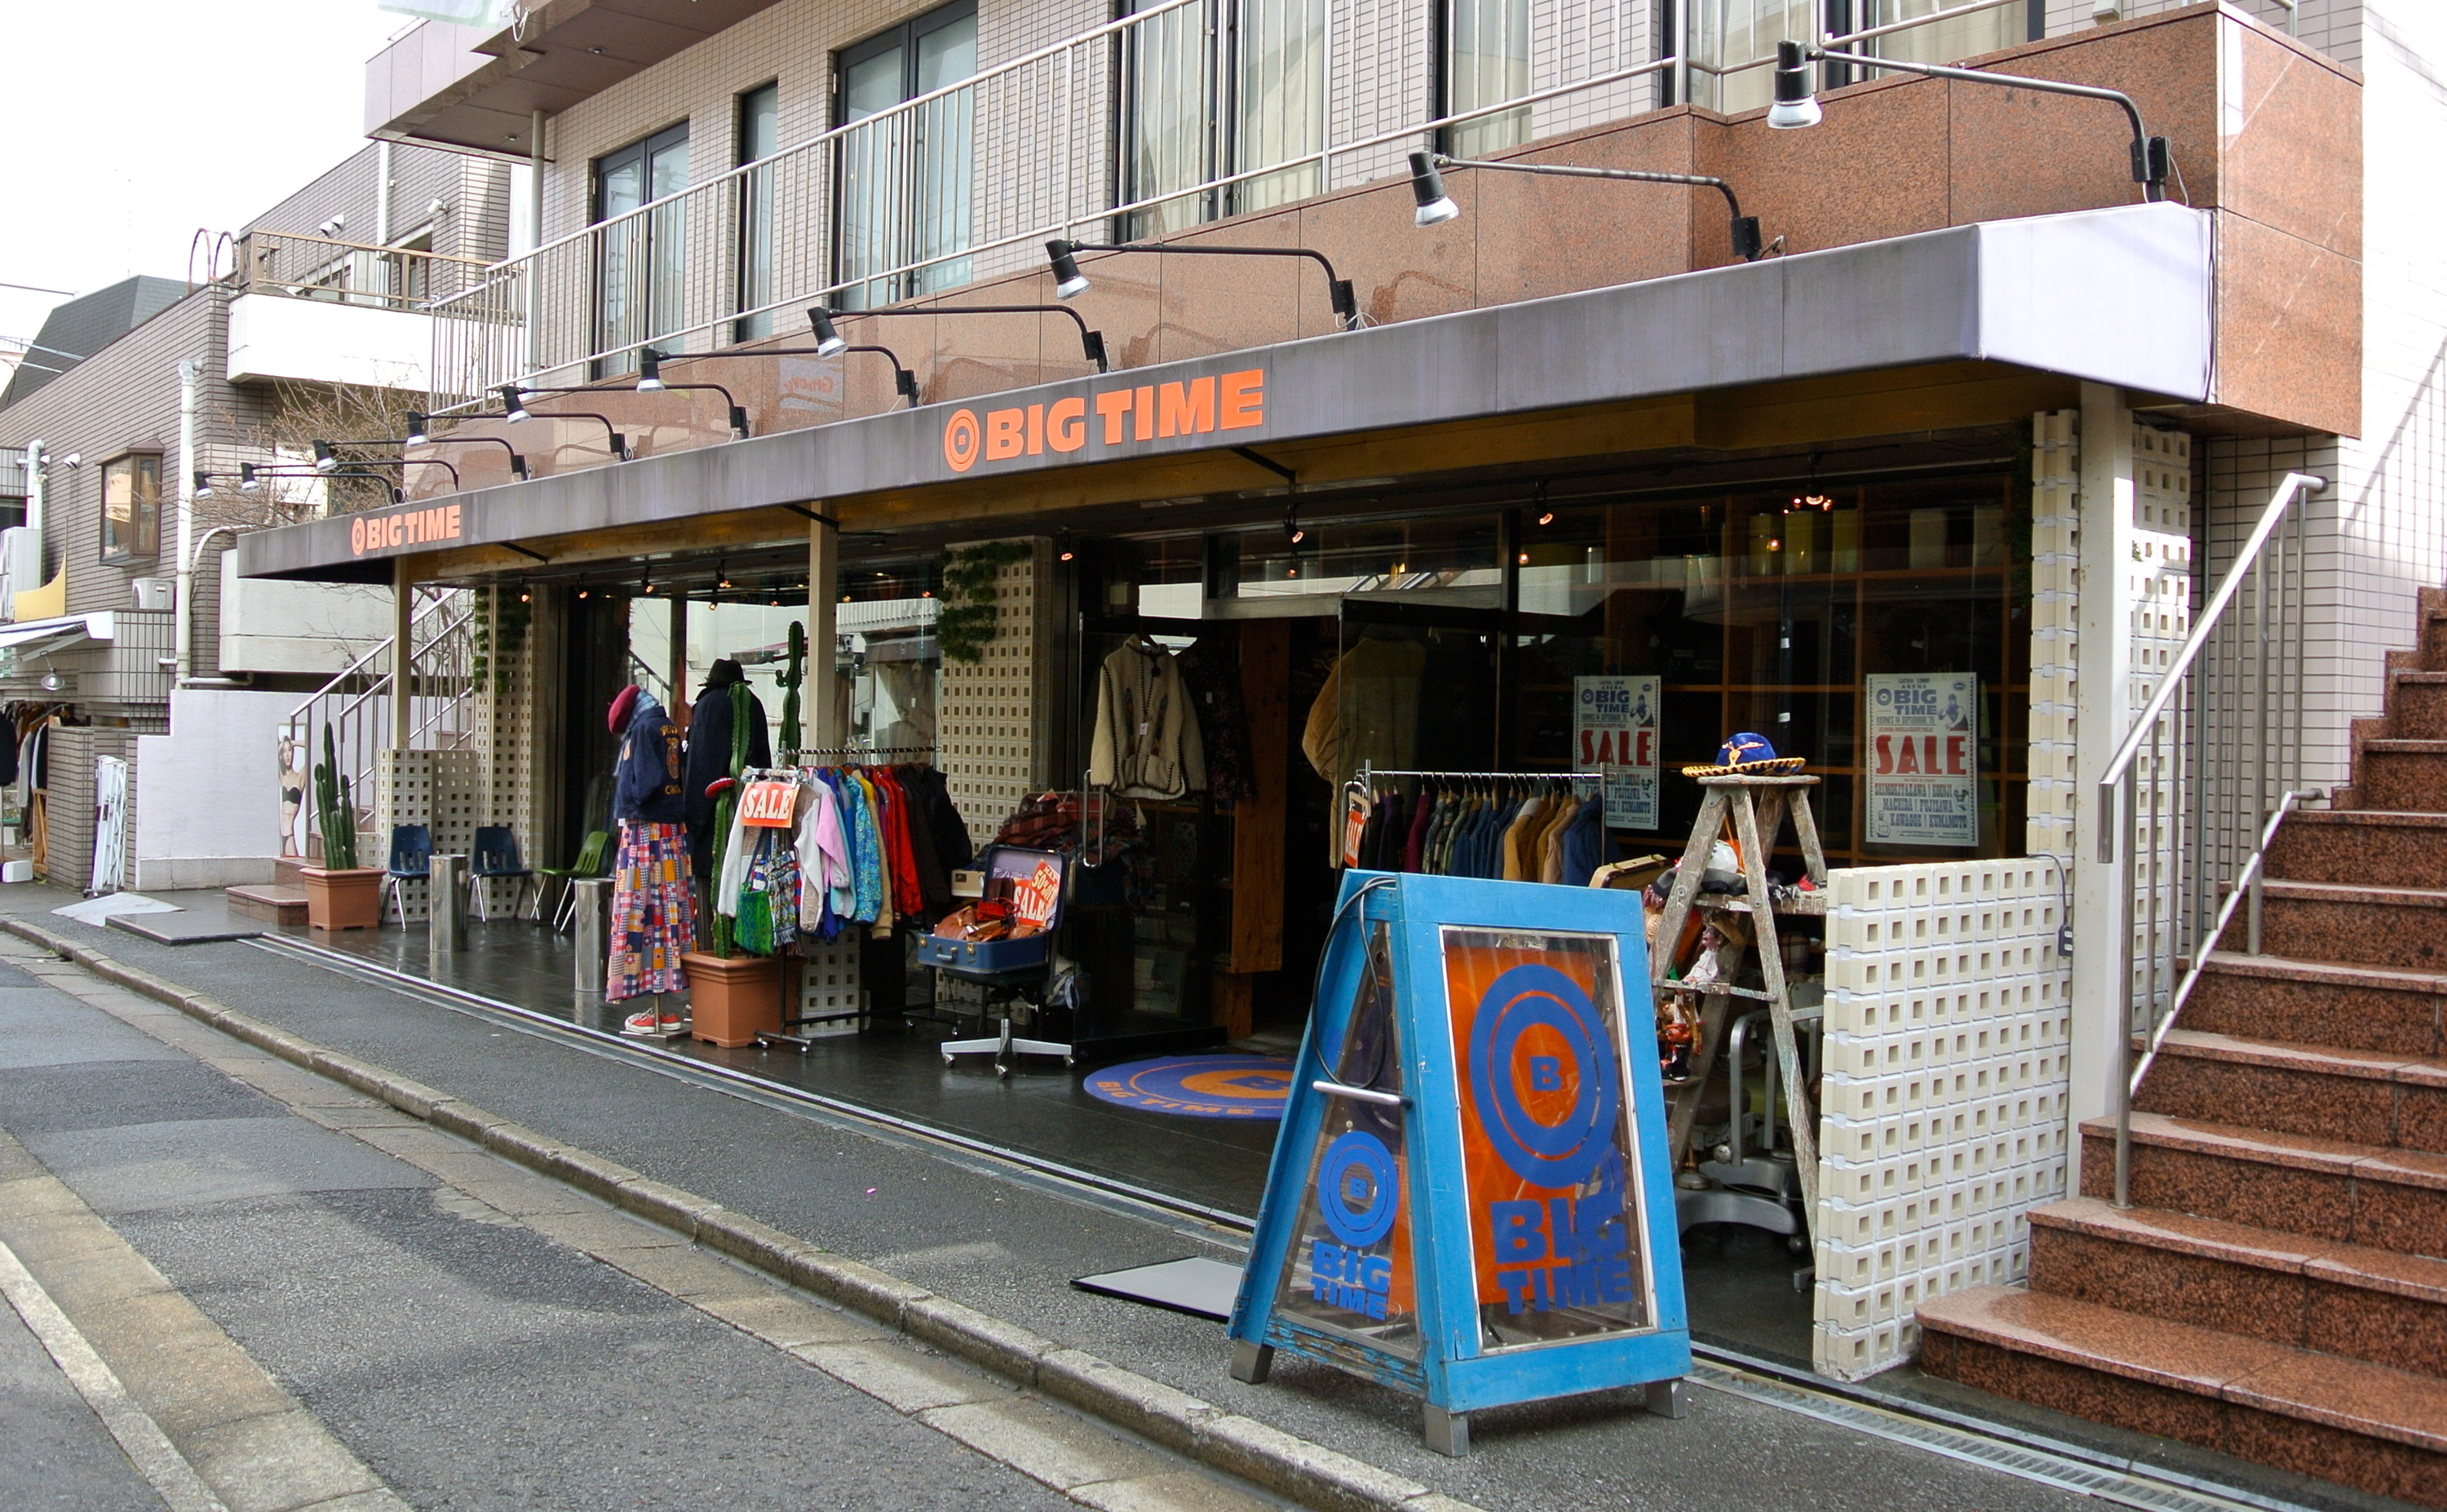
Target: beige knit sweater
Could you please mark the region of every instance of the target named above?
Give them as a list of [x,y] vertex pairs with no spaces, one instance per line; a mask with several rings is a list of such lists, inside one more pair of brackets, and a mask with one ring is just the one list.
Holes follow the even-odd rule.
[[1090,783],[1125,798],[1171,800],[1206,787],[1202,736],[1195,709],[1172,653],[1159,645],[1133,639],[1108,656],[1099,672],[1096,718],[1091,751]]

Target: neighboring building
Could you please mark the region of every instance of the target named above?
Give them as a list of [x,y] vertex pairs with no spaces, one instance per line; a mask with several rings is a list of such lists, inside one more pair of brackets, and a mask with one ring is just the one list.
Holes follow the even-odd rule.
[[[73,363],[30,351],[0,404],[0,445],[42,448],[14,481],[0,476],[1,513],[16,508],[0,580],[0,693],[25,726],[51,719],[47,874],[59,884],[84,889],[92,879],[94,759],[114,755],[136,765],[125,870],[130,885],[162,888],[270,879],[277,842],[276,733],[285,715],[391,633],[388,599],[343,589],[237,582],[222,566],[232,533],[329,507],[322,484],[298,479],[242,494],[239,465],[311,461],[304,447],[279,444],[287,412],[302,406],[351,411],[334,396],[393,394],[355,405],[360,413],[416,406],[431,340],[421,302],[502,255],[507,170],[455,153],[370,144],[223,243],[220,277],[200,286],[141,276],[58,307],[37,345],[77,354]],[[199,472],[209,492],[196,501],[190,681],[175,689],[179,507]],[[182,363],[199,364],[192,397],[193,454],[181,453]],[[25,521],[27,498],[39,499],[41,519]]]
[[[2024,1277],[2032,1210],[2081,1181],[2078,1123],[2113,1106],[2128,996],[2115,869],[2094,860],[2093,784],[2287,468],[2332,480],[2300,513],[2273,638],[2301,637],[2253,694],[2303,735],[2251,792],[2191,765],[2269,734],[2202,693],[2203,750],[2148,779],[2163,842],[2238,863],[2278,785],[2346,779],[2353,720],[2379,712],[2390,655],[2421,634],[2417,591],[2447,581],[2447,308],[2424,154],[2447,125],[2447,34],[2415,4],[1754,4],[1342,7],[1289,1],[826,3],[536,7],[513,33],[421,27],[370,66],[373,135],[531,163],[541,241],[435,306],[431,405],[461,482],[426,468],[407,504],[248,535],[237,551],[248,577],[473,589],[491,649],[467,803],[557,862],[596,826],[605,702],[635,675],[634,643],[678,668],[774,644],[767,614],[727,640],[717,607],[802,603],[819,671],[887,665],[844,629],[907,643],[889,687],[807,697],[811,747],[837,747],[862,706],[920,731],[980,839],[1027,794],[1080,785],[1106,659],[1158,634],[1238,671],[1249,785],[1232,802],[1144,802],[1158,879],[1084,963],[1114,1036],[1298,1030],[1334,895],[1339,784],[1359,768],[1537,775],[1579,768],[1578,680],[1626,678],[1657,700],[1662,768],[1706,760],[1738,729],[1810,757],[1839,903],[1806,960],[1830,993],[1813,1353],[1822,1370],[1856,1377],[1908,1355],[1921,1300]],[[1829,63],[1810,70],[1824,122],[1787,131],[1766,120],[1779,36],[2126,91],[2172,150],[2163,200],[2134,181],[2151,158],[2114,104]],[[1953,677],[1977,758],[1942,783],[1952,831],[1874,768],[1889,694]],[[901,607],[985,561],[994,635],[976,661],[951,660]],[[1904,1047],[1875,1017],[1889,1002],[1977,1041],[1942,1079],[1831,1060],[1845,1041]],[[1446,168],[1446,206],[1409,180],[1412,153],[1722,179],[1695,187]],[[1892,887],[1963,900],[1947,950],[1876,936]],[[1621,845],[1679,854],[1698,793],[1666,771],[1653,811],[1622,815]],[[1167,255],[1107,245],[1048,263],[1051,239],[1304,256]],[[1882,1123],[1908,1087],[1954,1118]],[[854,349],[821,352],[811,307],[836,313]],[[2170,905],[2213,909],[2231,864]]]

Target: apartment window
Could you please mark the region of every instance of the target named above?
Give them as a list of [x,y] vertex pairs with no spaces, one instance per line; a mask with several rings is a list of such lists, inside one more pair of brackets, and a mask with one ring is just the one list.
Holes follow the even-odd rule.
[[434,240],[432,230],[428,227],[393,244],[394,251],[384,258],[388,264],[387,282],[392,304],[406,308],[420,306],[433,296],[429,275]]
[[974,90],[952,87],[978,71],[976,0],[958,0],[847,49],[838,55],[838,121],[853,128],[840,137],[837,281],[845,285],[837,299],[843,308],[865,308],[967,283],[972,277],[970,259],[962,255],[973,240]]
[[[739,176],[738,310],[754,312],[773,298],[773,226],[774,165],[768,163]],[[736,159],[740,166],[759,162],[779,151],[779,116],[778,85],[769,84],[739,96],[737,112]],[[736,323],[735,340],[748,341],[771,335],[773,327],[771,312],[745,313]]]
[[684,122],[598,159],[594,166],[595,220],[604,224],[598,240],[598,350],[616,354],[598,365],[599,377],[633,369],[635,348],[672,331],[679,325],[685,253],[685,203],[672,203],[640,215],[629,214],[687,188],[689,127]]
[[142,452],[125,455],[104,463],[102,473],[101,560],[106,563],[152,558],[158,555],[161,465],[161,453]]
[[[1319,162],[1299,161],[1324,146],[1328,13],[1323,0],[1212,0],[1154,15],[1125,34],[1122,191],[1127,202],[1156,201],[1127,217],[1121,236],[1134,237],[1179,230],[1218,216],[1245,213],[1316,194],[1324,183]],[[1218,193],[1204,189],[1214,178],[1253,173]]]
[[[1530,0],[1447,0],[1446,26],[1448,42],[1447,113],[1456,115],[1497,105],[1530,93]],[[1447,129],[1449,147],[1457,156],[1475,157],[1526,142],[1530,135],[1530,113],[1527,107],[1479,116]]]

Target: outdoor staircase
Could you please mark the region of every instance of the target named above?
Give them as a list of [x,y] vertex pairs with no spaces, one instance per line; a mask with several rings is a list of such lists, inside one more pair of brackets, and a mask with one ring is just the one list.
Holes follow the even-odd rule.
[[[2330,812],[2294,812],[2281,823],[2267,859],[2262,954],[2216,952],[2140,1087],[2131,1118],[2130,1209],[2114,1207],[2115,1123],[2100,1119],[2082,1125],[2081,1197],[2033,1210],[2028,1288],[1983,1287],[1949,1295],[1920,1309],[1925,1370],[1994,1392],[2431,1507],[2447,1508],[2447,594],[2423,592],[2421,651],[2392,653],[2385,716],[2356,724],[2354,786],[2337,790]],[[2223,943],[2241,945],[2240,918]]]

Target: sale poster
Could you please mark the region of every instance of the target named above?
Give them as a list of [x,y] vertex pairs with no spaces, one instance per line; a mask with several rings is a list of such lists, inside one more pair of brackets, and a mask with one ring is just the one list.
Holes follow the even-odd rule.
[[1654,674],[1609,674],[1574,677],[1574,770],[1604,773],[1605,823],[1609,827],[1651,832],[1658,828],[1660,761],[1659,741],[1661,679]]
[[1871,842],[1975,848],[1979,842],[1977,783],[1977,677],[1964,673],[1899,673],[1868,675],[1866,839]]

